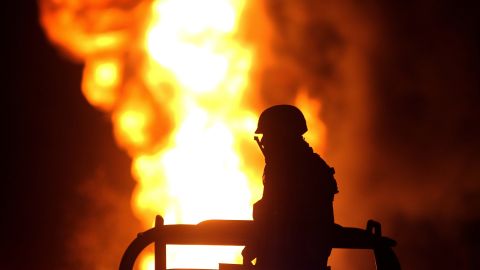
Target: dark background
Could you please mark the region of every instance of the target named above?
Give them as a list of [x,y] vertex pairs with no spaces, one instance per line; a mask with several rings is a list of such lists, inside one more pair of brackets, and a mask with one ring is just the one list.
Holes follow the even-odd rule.
[[[388,226],[400,243],[398,253],[406,269],[479,269],[480,221],[480,127],[479,8],[471,1],[369,1],[368,5],[380,15],[384,33],[380,55],[372,58],[371,68],[375,82],[371,92],[372,104],[372,123],[370,137],[374,150],[368,160],[372,164],[367,185],[392,193],[394,198],[411,198],[412,205],[420,197],[434,196],[429,210],[410,215],[400,211],[389,214]],[[34,1],[24,1],[6,9],[8,32],[6,58],[6,86],[4,90],[7,100],[5,155],[7,173],[2,190],[2,269],[89,269],[72,254],[71,240],[80,231],[87,231],[85,220],[94,220],[108,214],[117,197],[128,197],[134,184],[130,176],[130,159],[114,143],[109,118],[91,107],[82,96],[80,87],[83,65],[73,63],[62,56],[47,40],[38,23],[37,8]],[[92,191],[111,190],[115,195],[108,203],[95,201],[88,195]],[[136,224],[127,204],[114,206],[119,209],[126,209],[123,219]],[[108,235],[88,240],[99,243],[98,253],[102,252],[102,245],[109,246]],[[119,249],[123,249],[137,228],[131,228],[121,243]],[[119,225],[113,220],[108,226],[118,236]],[[93,188],[86,179],[97,179]]]
[[[116,237],[115,231],[122,229],[127,234],[118,249],[125,249],[139,228],[121,228],[121,223],[114,220],[102,226],[100,220],[113,211],[114,197],[108,203],[107,189],[118,197],[124,196],[129,197],[134,184],[130,174],[130,158],[115,145],[110,119],[87,103],[80,90],[83,65],[72,62],[58,52],[47,40],[38,22],[38,11],[35,1],[19,1],[4,11],[8,11],[8,44],[6,74],[7,86],[3,89],[7,103],[6,126],[3,131],[7,136],[4,147],[7,172],[2,190],[2,256],[0,269],[91,269],[87,263],[79,261],[87,254],[72,254],[72,252],[98,253],[89,256],[108,257],[109,237]],[[125,220],[130,220],[131,224],[137,224],[127,200],[122,199],[114,206],[125,210]],[[88,239],[91,235],[84,235],[82,231],[90,231],[96,219],[101,234],[95,239]],[[82,251],[82,243],[91,241],[83,246],[98,245],[98,250]],[[102,198],[97,201],[92,197],[95,192]],[[117,265],[120,257],[111,259]],[[84,239],[74,240],[80,233]]]

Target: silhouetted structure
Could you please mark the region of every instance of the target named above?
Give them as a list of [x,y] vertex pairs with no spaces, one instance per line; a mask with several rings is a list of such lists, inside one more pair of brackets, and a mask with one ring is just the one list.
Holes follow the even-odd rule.
[[253,216],[257,225],[255,241],[247,245],[242,254],[247,262],[257,258],[256,266],[261,269],[313,269],[320,270],[327,269],[327,261],[331,251],[334,226],[333,201],[334,194],[338,192],[337,184],[334,178],[334,169],[328,166],[322,158],[314,152],[302,136],[307,130],[305,118],[299,109],[290,105],[276,105],[265,110],[260,117],[256,134],[263,134],[261,140],[255,137],[265,157],[265,166],[263,179],[264,187],[263,197],[254,205]]
[[[261,114],[256,134],[264,134],[261,139],[254,137],[265,157],[264,182],[263,197],[253,207],[253,221],[239,220],[208,220],[195,225],[163,225],[163,218],[157,216],[155,227],[139,234],[126,250],[120,263],[120,270],[132,270],[138,254],[148,245],[155,243],[155,270],[166,270],[166,244],[199,245],[246,245],[242,253],[244,258],[243,265],[227,264],[220,264],[220,270],[232,270],[236,269],[251,270],[320,270],[329,269],[327,262],[332,248],[373,249],[377,270],[400,270],[400,264],[391,247],[397,244],[392,239],[382,236],[380,223],[370,220],[367,224],[366,230],[344,227],[334,223],[333,198],[338,191],[333,168],[329,167],[323,159],[311,149],[302,136],[307,130],[305,118],[299,109],[290,105],[279,105],[268,108]],[[256,257],[256,265],[251,264]]]
[[[195,225],[176,224],[174,225],[164,225],[162,216],[157,216],[154,227],[144,232],[138,234],[136,238],[132,241],[125,251],[120,261],[119,270],[133,270],[135,262],[139,254],[149,245],[154,244],[155,248],[155,270],[166,270],[166,244],[185,245],[234,245],[239,246],[251,243],[254,239],[255,226],[254,221],[246,220],[208,220]],[[381,236],[381,228],[379,223],[374,221],[368,221],[366,230],[355,228],[342,227],[335,224],[332,237],[332,248],[360,249],[373,249],[375,257],[376,270],[400,270],[400,265],[391,247],[395,245],[395,241],[386,237]],[[235,269],[250,270],[261,269],[257,266],[245,265],[219,264],[220,270],[231,270]]]

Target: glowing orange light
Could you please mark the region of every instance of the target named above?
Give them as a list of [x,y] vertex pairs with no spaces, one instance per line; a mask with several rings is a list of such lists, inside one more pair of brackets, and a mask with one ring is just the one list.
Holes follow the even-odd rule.
[[[258,151],[255,162],[245,160],[244,152],[257,150],[252,138],[258,113],[245,108],[241,103],[249,82],[249,74],[253,64],[254,52],[238,40],[239,20],[246,3],[241,0],[170,0],[142,1],[128,10],[120,2],[96,1],[41,0],[42,23],[51,40],[75,58],[86,62],[82,87],[84,95],[93,106],[111,114],[117,141],[132,157],[132,173],[137,183],[131,201],[133,211],[145,228],[150,228],[156,214],[163,215],[166,224],[181,223],[196,223],[208,219],[251,219],[251,204],[260,198],[262,190],[261,177],[262,156]],[[219,262],[239,262],[241,247],[189,247],[169,246],[168,250],[167,267],[217,268]],[[301,94],[296,102],[305,112],[310,124],[318,114],[321,106]],[[153,255],[148,253],[139,258],[139,267],[144,270],[153,268]],[[318,140],[313,143],[320,145],[325,132],[322,126],[310,126],[310,133]],[[166,126],[172,123],[171,129],[166,129],[158,136],[154,134],[157,126]],[[246,167],[254,163],[255,168]]]
[[112,59],[98,59],[87,62],[84,72],[82,89],[85,96],[91,104],[95,105],[95,106],[104,110],[110,110],[117,100],[121,74],[119,61]]

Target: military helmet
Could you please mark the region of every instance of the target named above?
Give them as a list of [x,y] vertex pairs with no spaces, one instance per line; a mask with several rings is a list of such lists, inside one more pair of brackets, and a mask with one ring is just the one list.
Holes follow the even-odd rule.
[[257,134],[263,134],[267,133],[271,134],[288,135],[301,135],[305,133],[308,129],[307,128],[306,121],[301,111],[297,107],[290,105],[275,105],[264,110],[260,115],[257,128],[255,132]]

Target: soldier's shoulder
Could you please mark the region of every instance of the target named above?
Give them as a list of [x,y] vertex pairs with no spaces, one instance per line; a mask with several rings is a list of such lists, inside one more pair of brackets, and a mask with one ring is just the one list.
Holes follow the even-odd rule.
[[325,160],[318,154],[314,152],[314,157],[316,165],[315,166],[319,169],[318,172],[323,176],[320,178],[324,180],[327,187],[326,191],[327,190],[333,194],[338,193],[338,188],[336,180],[334,176],[335,172],[334,168],[329,166]]
[[313,160],[318,164],[320,164],[320,165],[329,167],[327,163],[319,154],[314,152],[312,155],[313,156]]

